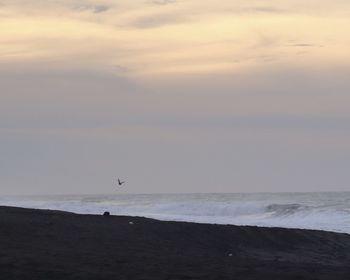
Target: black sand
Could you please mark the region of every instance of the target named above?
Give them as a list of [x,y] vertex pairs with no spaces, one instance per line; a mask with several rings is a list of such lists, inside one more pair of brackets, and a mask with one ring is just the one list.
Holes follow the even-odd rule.
[[350,235],[318,231],[200,224],[173,222],[163,222],[150,219],[120,216],[108,216],[80,215],[64,212],[0,207],[0,279],[36,279],[128,279],[133,280],[144,279],[264,279],[275,280],[301,279],[314,280],[319,279],[342,280],[350,280]]

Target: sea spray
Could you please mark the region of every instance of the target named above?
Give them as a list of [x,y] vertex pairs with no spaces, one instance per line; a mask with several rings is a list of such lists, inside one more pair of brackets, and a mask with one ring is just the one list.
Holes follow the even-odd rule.
[[269,193],[261,194],[181,194],[113,195],[35,196],[12,196],[0,197],[0,204],[4,205],[43,209],[53,209],[85,214],[100,214],[107,211],[114,215],[143,216],[162,220],[183,221],[202,223],[228,224],[311,229],[325,230],[350,233],[350,193]]

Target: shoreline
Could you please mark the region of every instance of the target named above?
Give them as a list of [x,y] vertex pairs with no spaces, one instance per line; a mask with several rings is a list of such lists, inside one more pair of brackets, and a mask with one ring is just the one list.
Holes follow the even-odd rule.
[[45,210],[0,206],[0,274],[5,279],[161,279],[284,279],[331,279],[344,280],[350,278],[350,234],[315,230],[226,225],[168,221],[162,221],[141,217],[119,216],[88,215],[52,210]]

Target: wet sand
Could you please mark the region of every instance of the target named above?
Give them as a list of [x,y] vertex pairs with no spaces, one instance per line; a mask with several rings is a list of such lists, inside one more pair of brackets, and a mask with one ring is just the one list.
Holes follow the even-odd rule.
[[180,222],[167,222],[137,217],[117,216],[78,215],[66,212],[5,207],[0,207],[0,279],[17,279],[21,280],[32,279],[128,279],[133,280],[144,279],[221,279],[244,279],[275,280],[301,279],[314,280],[319,279],[342,280],[350,280],[350,235],[320,231],[221,225],[200,224]]

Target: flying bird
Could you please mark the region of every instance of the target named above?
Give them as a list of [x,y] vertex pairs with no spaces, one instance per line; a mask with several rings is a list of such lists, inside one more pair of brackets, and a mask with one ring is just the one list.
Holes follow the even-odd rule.
[[120,181],[119,177],[118,180],[118,185],[120,186],[126,182],[124,181]]

